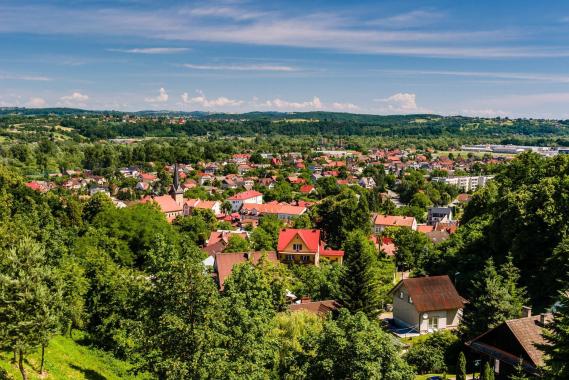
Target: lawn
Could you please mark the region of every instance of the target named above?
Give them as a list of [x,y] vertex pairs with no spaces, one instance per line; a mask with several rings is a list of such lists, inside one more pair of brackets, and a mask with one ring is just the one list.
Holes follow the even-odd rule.
[[[40,376],[38,372],[41,358],[39,351],[27,356],[25,365],[29,380],[45,379],[68,380],[78,380],[82,379],[89,380],[140,379],[149,379],[149,376],[135,376],[130,373],[131,365],[115,358],[110,354],[83,344],[81,341],[82,335],[76,331],[74,339],[60,336],[54,338],[46,349],[45,360],[45,370],[48,376]],[[0,352],[0,368],[5,370],[15,379],[20,379],[21,375],[16,364],[11,362],[12,354],[8,352]]]
[[[442,378],[442,374],[426,374],[424,375],[417,375],[415,378],[415,380],[425,380],[432,376],[441,376]],[[447,379],[455,379],[456,377],[456,375],[452,374],[447,374]]]

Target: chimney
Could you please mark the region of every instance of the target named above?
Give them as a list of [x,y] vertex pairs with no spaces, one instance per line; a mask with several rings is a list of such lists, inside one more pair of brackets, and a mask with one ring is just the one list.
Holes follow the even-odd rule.
[[540,316],[539,320],[541,325],[544,326],[546,325],[546,318],[547,314],[545,313],[541,313]]
[[522,309],[521,317],[524,318],[531,317],[532,315],[532,308],[527,306],[523,306]]

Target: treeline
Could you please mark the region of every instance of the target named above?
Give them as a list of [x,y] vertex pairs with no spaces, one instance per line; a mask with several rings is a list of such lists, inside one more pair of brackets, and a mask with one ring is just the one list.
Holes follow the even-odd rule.
[[317,120],[310,119],[299,121],[295,119],[288,120],[254,119],[241,120],[237,119],[201,120],[187,120],[183,125],[171,124],[165,119],[144,119],[134,123],[104,122],[92,119],[64,118],[61,123],[63,126],[75,129],[82,135],[91,138],[139,137],[152,136],[203,136],[207,135],[230,136],[279,135],[290,136],[314,135],[323,136],[366,136],[389,137],[422,137],[455,136],[469,137],[484,136],[504,137],[509,135],[530,136],[568,136],[569,128],[565,122],[533,120],[514,120],[476,119],[460,117],[440,117],[424,116],[420,119],[416,116],[384,117],[374,117],[369,121],[362,121],[356,117],[341,119],[336,118]]

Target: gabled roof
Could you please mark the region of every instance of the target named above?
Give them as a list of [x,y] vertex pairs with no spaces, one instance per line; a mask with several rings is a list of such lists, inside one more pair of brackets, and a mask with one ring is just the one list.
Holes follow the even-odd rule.
[[166,213],[171,212],[178,212],[183,210],[182,206],[176,203],[176,201],[169,195],[162,195],[164,196],[147,197],[143,198],[139,203],[145,203],[154,201],[158,204],[162,212]]
[[377,225],[391,226],[400,227],[407,227],[411,228],[415,220],[415,217],[405,216],[383,215],[377,215],[374,220],[374,224]]
[[341,306],[337,301],[333,300],[322,300],[324,301],[303,302],[305,303],[292,304],[288,307],[291,312],[302,311],[306,311],[318,314],[319,315],[324,315],[328,313],[333,312],[340,308]]
[[[223,290],[225,280],[231,275],[233,267],[238,264],[243,263],[250,259],[256,265],[265,252],[259,252],[245,253],[219,253],[215,254],[215,266],[218,278],[220,289]],[[267,258],[269,261],[277,263],[278,260],[275,252],[267,252]]]
[[[544,325],[550,322],[553,318],[551,314],[538,315],[510,320],[506,321],[492,329],[466,343],[470,347],[474,350],[480,352],[496,357],[512,366],[516,366],[522,358],[523,359],[525,368],[534,374],[543,364],[543,352],[538,347],[548,344],[542,335]],[[545,319],[543,324],[541,318]]]
[[249,212],[255,210],[260,214],[279,214],[296,215],[300,215],[307,211],[305,207],[294,206],[287,204],[249,204],[245,203],[240,211],[245,212]]
[[417,312],[423,312],[443,310],[461,309],[464,304],[463,298],[459,295],[447,274],[442,276],[420,277],[403,279],[394,287],[390,293],[393,294],[401,285],[405,288],[413,300],[413,304]]
[[320,230],[314,229],[311,230],[307,229],[282,229],[279,234],[278,245],[277,250],[282,252],[297,235],[306,245],[308,249],[313,252],[317,252],[319,247],[320,241]]
[[233,201],[244,200],[260,196],[264,195],[263,194],[257,191],[253,190],[250,190],[236,194],[233,196],[228,198],[228,200]]

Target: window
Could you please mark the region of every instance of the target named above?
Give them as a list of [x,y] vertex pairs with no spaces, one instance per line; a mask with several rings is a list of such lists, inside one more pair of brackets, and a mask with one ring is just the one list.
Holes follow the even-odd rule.
[[286,255],[286,260],[289,261],[293,261],[293,255]]
[[308,262],[309,260],[309,256],[307,255],[302,255],[300,258],[302,262]]
[[296,251],[301,251],[302,249],[302,244],[295,243],[294,245],[293,243],[293,250]]
[[429,319],[428,326],[429,330],[437,330],[439,327],[439,317],[437,316],[433,316],[435,317],[429,317]]
[[410,304],[414,304],[413,303],[411,296],[408,297],[408,301]]
[[399,296],[400,299],[403,299],[404,297],[404,292],[402,291],[400,291]]

